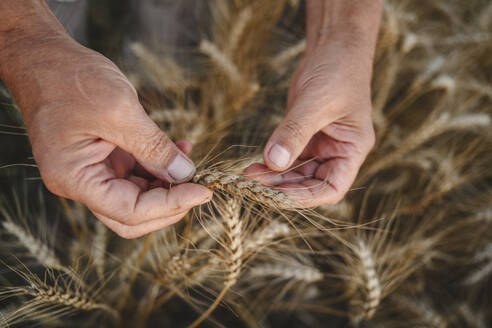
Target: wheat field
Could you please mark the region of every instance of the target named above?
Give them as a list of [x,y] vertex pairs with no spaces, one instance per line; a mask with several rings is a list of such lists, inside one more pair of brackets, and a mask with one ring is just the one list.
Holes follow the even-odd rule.
[[[374,66],[373,91],[373,119],[378,140],[349,193],[338,205],[299,210],[283,193],[244,178],[243,169],[253,162],[261,161],[262,146],[282,118],[290,77],[305,48],[303,1],[215,0],[206,3],[211,17],[198,45],[186,50],[194,65],[187,65],[137,41],[129,47],[139,63],[127,72],[149,114],[173,140],[188,139],[195,145],[191,157],[199,167],[193,180],[215,191],[212,202],[194,209],[179,223],[135,240],[122,240],[95,219],[83,205],[50,195],[41,187],[34,163],[13,164],[31,175],[4,188],[0,210],[0,327],[35,326],[99,327],[391,327],[492,327],[492,2],[481,0],[422,1],[416,0],[386,0]],[[1,124],[0,131],[10,135],[24,135],[23,127]],[[15,105],[4,91],[1,105],[15,112]],[[0,171],[11,170],[9,162]]]

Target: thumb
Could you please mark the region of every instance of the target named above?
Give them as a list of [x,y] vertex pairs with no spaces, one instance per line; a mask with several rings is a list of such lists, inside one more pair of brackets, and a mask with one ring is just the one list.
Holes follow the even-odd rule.
[[148,117],[146,113],[142,110],[136,119],[124,121],[128,122],[124,128],[120,129],[117,145],[133,156],[139,164],[156,177],[170,183],[181,183],[190,180],[193,176],[196,170],[195,166],[189,157],[175,145],[169,137]]
[[266,145],[263,156],[265,164],[272,170],[277,171],[283,171],[289,168],[302,153],[313,136],[325,126],[329,124],[333,119],[321,105],[312,101],[313,97],[307,97],[301,96],[296,99],[292,107],[288,112],[286,117],[275,130]]

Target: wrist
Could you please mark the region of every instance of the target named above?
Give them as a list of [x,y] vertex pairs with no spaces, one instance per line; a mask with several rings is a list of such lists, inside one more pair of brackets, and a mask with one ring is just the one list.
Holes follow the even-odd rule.
[[365,53],[366,56],[373,54],[375,49],[383,10],[383,0],[329,0],[316,3],[313,1],[307,6],[308,24],[307,51],[330,44],[335,44],[350,53],[356,52]]

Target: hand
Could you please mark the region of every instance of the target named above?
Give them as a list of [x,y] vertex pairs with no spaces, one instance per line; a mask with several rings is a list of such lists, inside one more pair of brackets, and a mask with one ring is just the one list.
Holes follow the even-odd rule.
[[14,74],[5,73],[7,84],[12,91],[22,111],[35,158],[43,180],[48,189],[58,195],[84,203],[108,227],[124,238],[134,238],[174,223],[183,217],[192,207],[210,201],[212,192],[201,185],[186,183],[195,173],[194,163],[184,154],[191,150],[191,145],[186,141],[178,143],[178,147],[152,122],[140,104],[135,90],[126,78],[112,62],[101,55],[78,44],[63,33],[57,33],[31,41],[16,43],[16,61],[11,60],[10,68],[3,70]]
[[341,200],[352,184],[360,167],[374,143],[375,139],[371,116],[370,86],[372,70],[372,56],[370,51],[365,53],[349,42],[332,41],[309,47],[292,78],[288,95],[286,116],[274,132],[264,150],[264,164],[254,164],[244,171],[249,179],[257,180],[266,185],[274,186],[284,192],[300,206],[311,207],[336,203]]

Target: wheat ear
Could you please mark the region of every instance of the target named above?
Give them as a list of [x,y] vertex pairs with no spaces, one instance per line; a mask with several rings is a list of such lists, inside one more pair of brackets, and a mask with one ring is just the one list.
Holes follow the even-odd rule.
[[190,328],[195,328],[205,320],[214,310],[225,296],[230,287],[234,285],[239,277],[241,270],[243,254],[243,248],[242,244],[243,240],[243,225],[240,219],[241,205],[237,200],[229,198],[221,212],[229,244],[226,249],[227,257],[226,263],[227,267],[223,288],[211,306],[198,318],[194,322],[187,327]]
[[95,234],[93,240],[91,255],[92,255],[92,260],[96,269],[97,274],[99,279],[103,279],[105,270],[105,260],[107,240],[108,235],[107,233],[107,229],[100,221],[96,221],[95,226]]
[[243,197],[267,206],[271,208],[284,209],[294,208],[293,204],[285,193],[261,185],[256,181],[245,181],[243,176],[224,173],[226,172],[205,170],[196,174],[193,180],[193,182],[204,185],[210,189],[223,192],[235,196]]
[[276,71],[281,74],[285,70],[284,67],[291,61],[298,56],[304,52],[306,48],[306,44],[307,44],[305,39],[298,42],[294,45],[282,51],[273,58],[270,62],[270,66]]
[[248,253],[257,251],[257,250],[278,238],[283,237],[288,235],[290,231],[288,224],[277,221],[273,221],[266,226],[255,232],[246,242],[244,248],[244,253],[248,254]]
[[366,244],[363,240],[359,239],[358,242],[358,246],[355,251],[361,262],[363,271],[364,279],[366,286],[367,298],[364,304],[364,313],[362,314],[362,318],[369,319],[373,317],[380,303],[382,294],[382,288],[378,277],[374,260],[372,253]]
[[231,56],[235,52],[244,33],[246,26],[253,16],[252,8],[248,6],[241,10],[237,17],[237,18],[231,30],[229,40],[227,47],[227,53]]
[[222,52],[218,49],[216,45],[211,42],[207,40],[202,40],[200,44],[200,51],[207,55],[212,60],[214,64],[218,67],[228,76],[231,81],[236,82],[241,81],[241,75],[236,65]]
[[441,114],[436,120],[430,120],[416,131],[412,135],[402,142],[398,148],[394,151],[373,164],[364,172],[364,177],[367,178],[379,171],[392,165],[397,159],[414,150],[427,141],[436,136],[448,131],[459,130],[467,130],[475,128],[485,127],[489,126],[491,120],[489,115],[484,113],[470,114],[463,114],[459,116],[453,117],[447,112]]
[[79,283],[83,284],[81,278],[74,272],[62,264],[52,249],[40,240],[36,238],[28,231],[10,221],[4,221],[2,224],[5,230],[17,238],[21,245],[28,250],[30,256],[36,258],[38,262],[42,264],[45,267],[63,272]]
[[323,279],[323,274],[317,269],[313,267],[305,265],[268,264],[260,265],[254,267],[249,270],[249,275],[253,277],[263,277],[272,276],[280,278],[284,280],[293,280],[301,282],[309,283],[313,283],[319,281]]
[[[65,281],[63,277],[55,277],[52,271],[48,270],[45,275],[45,281],[43,281],[37,276],[32,274],[30,271],[25,272],[12,268],[11,269],[25,279],[29,286],[5,288],[0,292],[0,298],[5,298],[17,296],[29,296],[32,298],[22,304],[22,306],[10,314],[6,321],[10,325],[14,325],[34,319],[41,320],[51,315],[56,316],[60,316],[68,314],[74,311],[82,311],[101,310],[111,315],[117,320],[120,316],[113,308],[106,304],[98,303],[90,296],[81,290],[81,286],[72,284],[77,281]],[[53,285],[49,285],[46,281],[48,277],[54,282]]]
[[473,260],[475,263],[479,263],[485,261],[486,263],[475,270],[465,279],[465,284],[470,285],[476,284],[484,279],[488,276],[492,274],[492,243],[489,243],[483,250],[479,252],[475,255]]
[[442,328],[447,327],[447,323],[445,319],[438,313],[424,300],[420,300],[399,295],[397,295],[392,297],[392,300],[399,306],[403,308],[407,311],[413,312],[414,314],[419,315],[421,320],[422,320],[426,323],[430,324],[434,327]]

